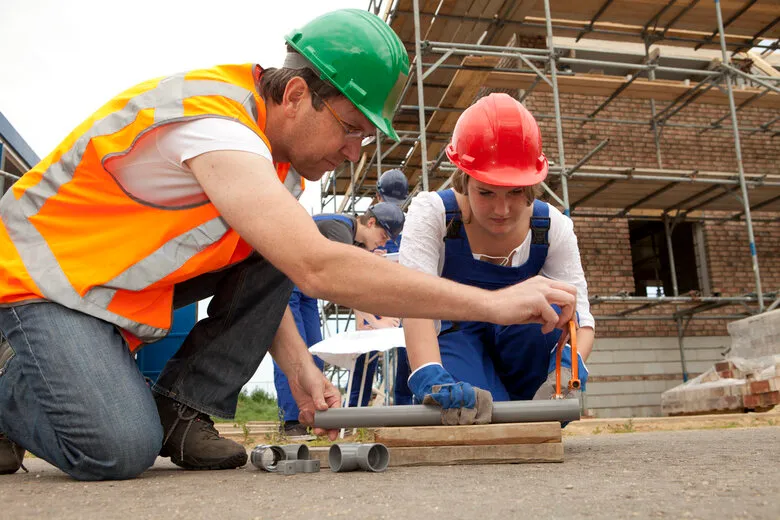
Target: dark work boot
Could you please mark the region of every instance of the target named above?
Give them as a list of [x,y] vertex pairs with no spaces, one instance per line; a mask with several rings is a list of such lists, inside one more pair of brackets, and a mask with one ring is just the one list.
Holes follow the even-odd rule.
[[23,462],[25,451],[22,447],[7,438],[4,434],[0,433],[0,474],[13,474],[21,468],[26,472],[29,471],[24,467]]
[[280,433],[284,435],[288,440],[297,441],[313,440],[317,438],[310,433],[308,427],[302,424],[298,420],[287,421],[280,425]]
[[160,456],[169,457],[177,465],[183,468],[196,470],[205,469],[234,469],[245,465],[247,461],[247,453],[243,446],[231,440],[221,437],[215,428],[213,422],[208,415],[165,396],[154,393],[164,433],[164,438]]

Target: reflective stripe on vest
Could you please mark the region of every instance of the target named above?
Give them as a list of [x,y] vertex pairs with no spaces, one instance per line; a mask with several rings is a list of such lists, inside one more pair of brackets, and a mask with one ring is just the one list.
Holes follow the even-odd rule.
[[[264,135],[265,107],[254,86],[255,65],[237,65],[179,74],[164,79],[147,81],[117,96],[71,133],[49,156],[22,177],[0,201],[0,305],[47,299],[115,324],[144,342],[165,337],[170,326],[174,284],[245,259],[253,250],[226,224],[210,201],[184,208],[160,208],[129,197],[102,166],[113,156],[128,153],[141,137],[161,125],[207,117],[221,117],[237,120],[257,133],[271,147]],[[287,165],[276,165],[279,178],[297,198],[303,190],[302,178]]]
[[282,165],[278,165],[277,172],[280,178],[287,189],[296,199],[299,199],[305,190],[305,181],[303,177],[301,177],[299,173],[293,169],[289,163],[285,163]]

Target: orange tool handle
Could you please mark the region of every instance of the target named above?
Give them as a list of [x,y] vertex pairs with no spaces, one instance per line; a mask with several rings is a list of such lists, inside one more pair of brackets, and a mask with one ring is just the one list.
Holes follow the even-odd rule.
[[581,383],[578,376],[578,355],[577,350],[576,327],[574,320],[569,320],[569,331],[571,351],[572,377],[569,383],[569,390],[579,390],[581,386]]
[[568,335],[565,329],[561,334],[556,349],[556,389],[554,398],[558,399],[563,397],[561,390],[561,373],[562,351],[566,343],[566,340]]

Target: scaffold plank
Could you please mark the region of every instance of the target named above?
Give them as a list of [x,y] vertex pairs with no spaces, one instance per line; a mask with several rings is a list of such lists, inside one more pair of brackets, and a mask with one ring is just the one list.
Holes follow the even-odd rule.
[[[558,92],[595,96],[608,96],[625,82],[623,77],[589,74],[579,74],[571,76],[558,76]],[[683,81],[665,80],[652,81],[640,78],[636,80],[621,93],[623,98],[646,99],[654,99],[658,101],[672,101],[682,94],[692,89],[691,85]],[[536,75],[522,72],[490,72],[484,86],[500,89],[526,89],[533,83]],[[696,102],[720,105],[728,105],[728,97],[717,90],[713,89],[699,96]],[[753,102],[752,106],[765,108],[780,109],[780,94],[770,93]],[[741,103],[754,95],[763,92],[763,88],[742,87],[734,90],[735,103]],[[551,92],[551,88],[545,83],[539,83],[536,87],[536,91]]]

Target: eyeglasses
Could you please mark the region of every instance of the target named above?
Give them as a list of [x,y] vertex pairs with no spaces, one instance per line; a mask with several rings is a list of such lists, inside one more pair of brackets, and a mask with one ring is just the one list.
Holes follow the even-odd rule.
[[364,133],[361,129],[349,124],[345,122],[323,98],[313,90],[310,92],[319,99],[341,126],[344,131],[346,139],[356,139],[361,141],[361,145],[364,146],[370,143],[375,139],[375,135],[372,133]]

